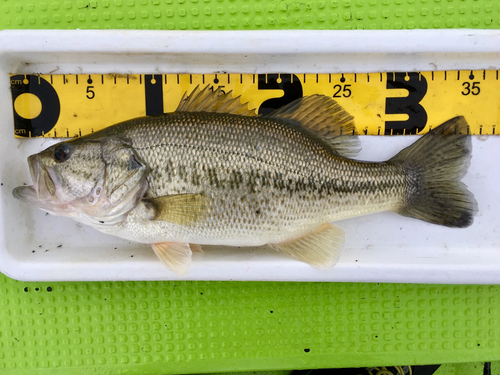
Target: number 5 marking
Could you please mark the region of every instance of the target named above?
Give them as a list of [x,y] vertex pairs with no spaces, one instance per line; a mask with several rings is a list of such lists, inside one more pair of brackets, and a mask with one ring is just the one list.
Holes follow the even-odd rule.
[[87,90],[86,93],[87,93],[86,97],[89,99],[93,99],[95,97],[95,93],[92,89],[95,87],[93,86],[87,86]]

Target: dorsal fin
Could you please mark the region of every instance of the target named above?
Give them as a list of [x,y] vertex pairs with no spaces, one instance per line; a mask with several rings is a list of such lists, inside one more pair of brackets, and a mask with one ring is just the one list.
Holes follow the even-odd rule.
[[314,95],[300,98],[281,108],[265,116],[289,120],[303,129],[316,139],[321,141],[333,152],[341,156],[348,157],[354,157],[360,150],[360,146],[359,141],[356,135],[355,126],[352,116],[345,111],[337,102],[328,96],[320,95]]
[[234,114],[249,116],[255,116],[256,114],[255,110],[248,108],[248,103],[242,104],[240,100],[241,96],[234,98],[232,96],[232,90],[224,94],[220,87],[215,90],[211,89],[209,85],[202,89],[200,89],[198,85],[189,95],[184,94],[175,112],[210,112]]

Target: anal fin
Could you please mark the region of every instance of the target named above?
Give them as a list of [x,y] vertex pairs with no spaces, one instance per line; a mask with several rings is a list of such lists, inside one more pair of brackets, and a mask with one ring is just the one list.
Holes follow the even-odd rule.
[[187,243],[165,242],[161,243],[151,244],[152,247],[155,253],[164,265],[171,271],[180,276],[184,276],[188,273],[191,263],[191,259],[192,253],[190,245]]
[[268,245],[275,250],[281,251],[299,260],[319,269],[328,269],[332,267],[336,264],[340,257],[341,252],[344,246],[344,242],[345,234],[342,228],[326,223],[314,231],[294,240],[282,243]]

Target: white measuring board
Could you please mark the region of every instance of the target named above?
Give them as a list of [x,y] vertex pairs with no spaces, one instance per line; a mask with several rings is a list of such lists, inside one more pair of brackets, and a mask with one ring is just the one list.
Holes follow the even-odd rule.
[[[399,71],[500,69],[500,32],[477,30],[354,31],[246,32],[89,31],[37,31],[0,31],[0,131],[0,183],[0,271],[18,280],[158,280],[179,278],[162,266],[149,246],[132,243],[100,233],[68,219],[51,216],[12,198],[12,189],[24,183],[31,184],[26,158],[56,141],[51,139],[14,139],[13,116],[9,85],[9,74],[89,74],[201,73],[233,72],[244,73],[308,72],[313,73],[351,73]],[[332,270],[320,271],[265,248],[249,248],[205,247],[203,255],[195,253],[190,273],[183,279],[206,280],[358,281],[446,283],[500,283],[500,236],[497,232],[500,222],[500,179],[498,171],[500,156],[500,136],[473,136],[473,158],[465,182],[478,200],[479,212],[472,226],[465,229],[452,229],[429,224],[388,212],[336,222],[346,233],[345,249],[338,264]],[[375,161],[385,160],[416,140],[418,136],[362,136],[359,159]],[[422,41],[409,46],[402,41],[409,39]]]

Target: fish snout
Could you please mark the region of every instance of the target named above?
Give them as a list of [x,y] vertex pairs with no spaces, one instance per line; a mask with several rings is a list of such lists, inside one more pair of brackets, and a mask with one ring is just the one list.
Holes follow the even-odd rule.
[[56,191],[54,182],[49,173],[48,169],[41,162],[38,155],[36,154],[28,157],[28,161],[30,172],[33,182],[33,187],[37,194],[39,200],[49,200],[55,195]]
[[33,180],[34,184],[37,184],[39,177],[40,162],[37,154],[35,154],[28,157],[28,163],[32,180]]

